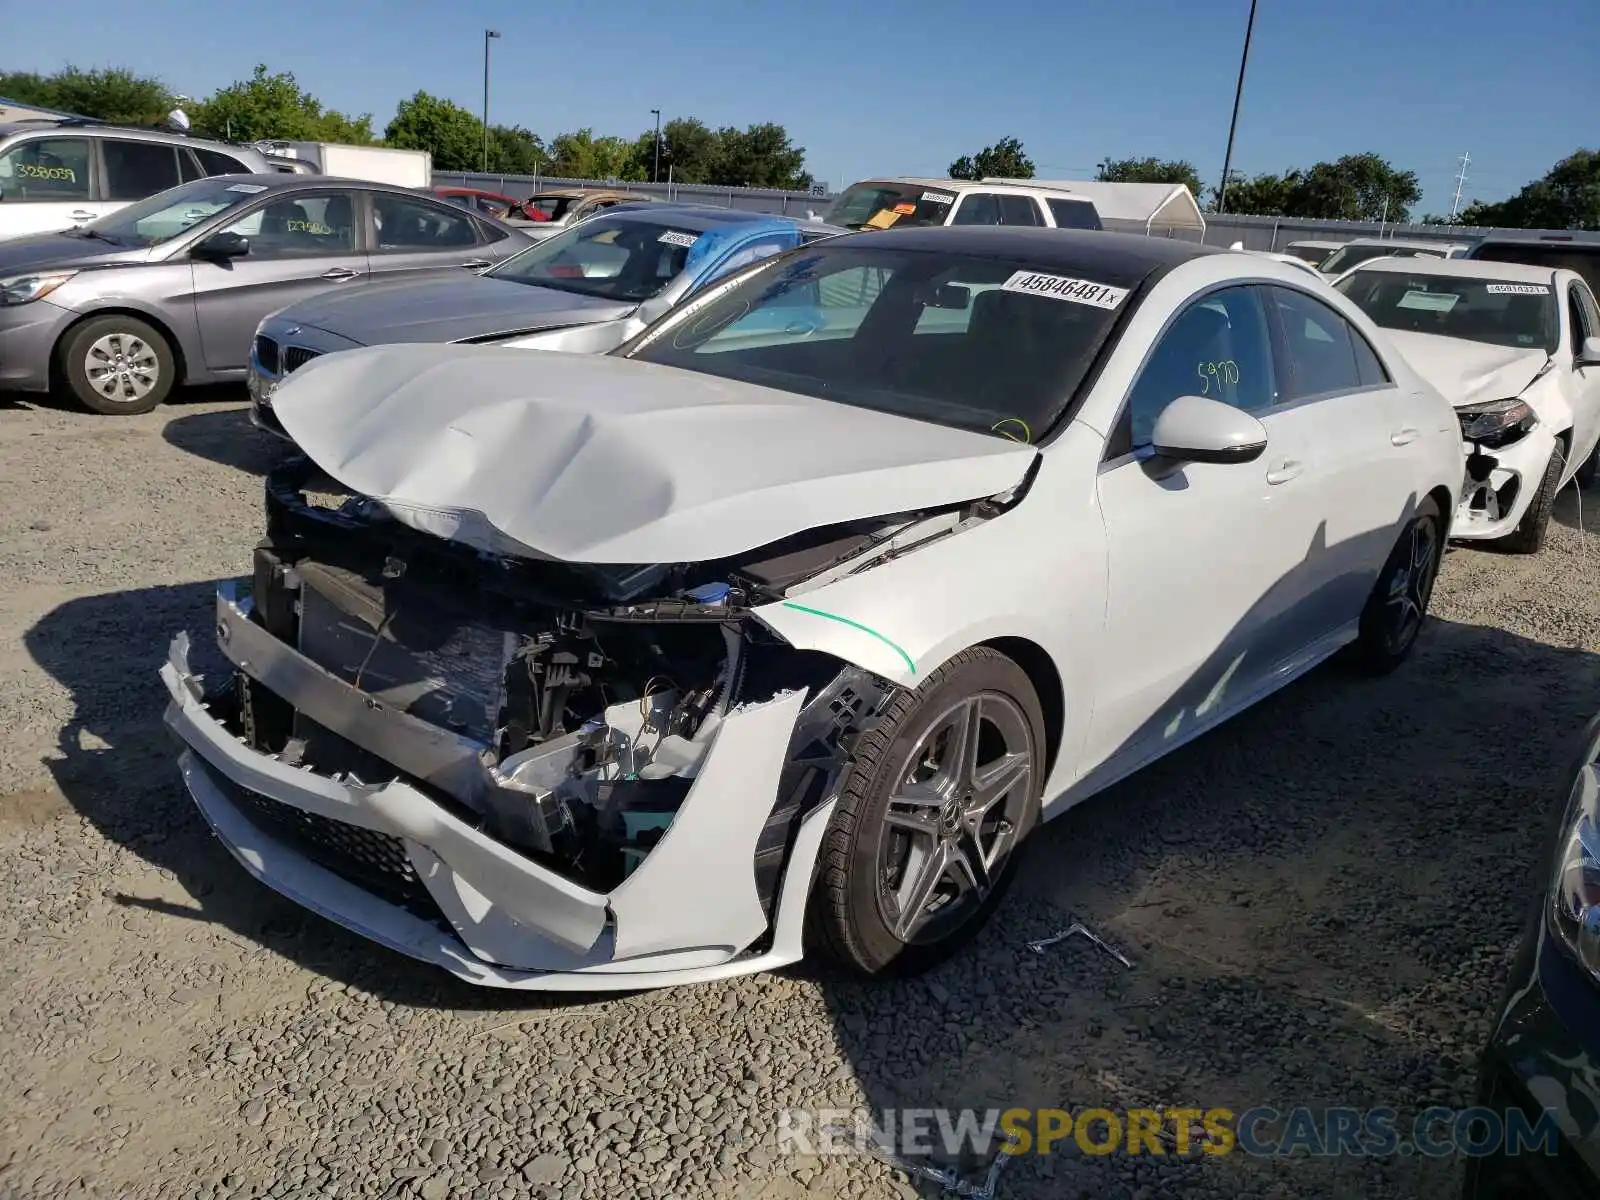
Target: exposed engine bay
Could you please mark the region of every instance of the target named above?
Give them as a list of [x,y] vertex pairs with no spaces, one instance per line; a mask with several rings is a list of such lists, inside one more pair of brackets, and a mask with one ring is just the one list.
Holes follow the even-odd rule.
[[805,688],[807,694],[778,796],[756,850],[758,886],[768,900],[797,819],[825,797],[838,778],[852,741],[893,694],[893,685],[828,655],[794,649],[749,614],[752,607],[783,598],[792,587],[859,571],[1002,511],[988,502],[863,521],[808,533],[729,562],[604,566],[494,555],[418,531],[394,520],[372,499],[346,492],[306,459],[292,459],[272,473],[267,486],[267,535],[256,550],[248,620],[344,684],[339,702],[312,703],[306,686],[283,686],[259,660],[235,674],[225,706],[245,743],[286,763],[351,783],[378,784],[403,776],[503,843],[591,889],[609,889],[624,880],[668,830],[724,717],[741,707]]

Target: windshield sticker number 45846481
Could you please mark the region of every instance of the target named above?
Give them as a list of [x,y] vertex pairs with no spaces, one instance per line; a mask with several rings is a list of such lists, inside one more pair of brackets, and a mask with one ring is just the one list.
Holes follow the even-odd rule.
[[1128,295],[1128,290],[1096,282],[1024,270],[1015,272],[1001,286],[1001,290],[1041,296],[1108,309],[1116,309]]

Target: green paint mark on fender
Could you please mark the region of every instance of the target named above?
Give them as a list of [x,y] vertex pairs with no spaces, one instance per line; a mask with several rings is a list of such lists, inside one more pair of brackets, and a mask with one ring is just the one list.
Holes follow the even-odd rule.
[[893,641],[878,631],[851,619],[837,614],[813,608],[792,602],[784,601],[781,606],[794,610],[837,622],[867,634],[892,649],[903,661],[913,676],[917,673],[914,662],[907,652]]

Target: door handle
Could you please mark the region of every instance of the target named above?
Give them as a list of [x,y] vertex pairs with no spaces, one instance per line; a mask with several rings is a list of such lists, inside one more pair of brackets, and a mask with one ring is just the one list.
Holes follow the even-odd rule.
[[1269,484],[1276,485],[1290,481],[1301,475],[1304,469],[1304,464],[1297,460],[1286,459],[1267,472],[1266,479]]
[[68,215],[71,220],[83,222],[93,220],[97,218],[97,214],[84,210],[75,210]]
[[321,278],[331,280],[341,281],[355,278],[359,273],[350,269],[341,267],[334,267],[322,273]]
[[1404,446],[1416,440],[1420,435],[1420,430],[1412,427],[1406,427],[1393,432],[1390,439],[1394,446]]
[[459,264],[466,269],[481,269],[489,267],[492,261],[485,259],[472,259]]

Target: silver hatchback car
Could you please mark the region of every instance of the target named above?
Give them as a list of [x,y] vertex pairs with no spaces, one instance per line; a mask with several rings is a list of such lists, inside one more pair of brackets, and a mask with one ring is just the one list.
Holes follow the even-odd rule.
[[355,288],[370,281],[418,280],[485,268],[534,244],[516,229],[410,189],[322,176],[273,174],[209,177],[172,188],[79,228],[0,242],[0,389],[42,392],[60,389],[94,412],[119,415],[147,412],[159,405],[177,384],[244,380],[256,326],[266,314],[320,292]]

